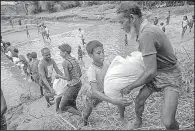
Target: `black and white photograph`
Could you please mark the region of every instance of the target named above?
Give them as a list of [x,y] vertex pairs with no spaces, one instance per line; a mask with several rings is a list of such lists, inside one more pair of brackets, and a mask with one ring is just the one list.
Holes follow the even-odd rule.
[[194,28],[194,1],[188,1],[1,1],[1,118],[1,123],[0,130],[194,130]]

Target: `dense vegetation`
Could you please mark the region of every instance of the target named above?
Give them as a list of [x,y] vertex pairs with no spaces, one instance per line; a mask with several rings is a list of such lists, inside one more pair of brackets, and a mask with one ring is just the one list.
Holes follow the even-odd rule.
[[[117,5],[121,3],[123,1],[17,1],[18,5],[24,5],[26,14],[36,14],[45,11],[47,11],[51,13],[54,12],[56,12],[72,8],[77,7],[85,7],[94,5],[111,4]],[[142,8],[144,10],[148,10],[156,8],[164,7],[177,6],[181,6],[189,4],[190,5],[194,4],[194,2],[192,1],[136,1]]]

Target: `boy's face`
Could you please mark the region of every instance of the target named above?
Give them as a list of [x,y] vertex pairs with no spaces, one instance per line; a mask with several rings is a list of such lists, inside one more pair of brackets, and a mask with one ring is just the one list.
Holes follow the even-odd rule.
[[32,60],[32,59],[31,55],[29,55],[26,57],[30,60]]
[[104,61],[104,51],[103,47],[98,47],[94,49],[93,54],[92,53],[90,57],[94,60],[92,61],[99,63],[103,63]]
[[66,55],[66,52],[62,52],[60,49],[60,55],[63,59]]
[[183,19],[184,20],[188,19],[184,16]]

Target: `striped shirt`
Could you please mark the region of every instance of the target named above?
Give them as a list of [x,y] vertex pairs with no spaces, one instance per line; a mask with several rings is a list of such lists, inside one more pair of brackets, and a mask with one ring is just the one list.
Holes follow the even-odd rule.
[[72,65],[68,66],[68,69],[70,77],[70,81],[68,81],[68,85],[71,86],[73,86],[81,82],[80,77],[82,76],[81,69],[77,60],[73,57],[69,57],[65,59],[70,62],[70,64]]

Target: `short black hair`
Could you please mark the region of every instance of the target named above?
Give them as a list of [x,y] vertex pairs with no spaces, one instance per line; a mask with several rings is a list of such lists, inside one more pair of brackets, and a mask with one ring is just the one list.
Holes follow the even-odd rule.
[[58,47],[62,52],[68,52],[66,53],[70,54],[72,49],[70,45],[65,43],[61,45]]
[[130,14],[137,15],[139,18],[142,17],[142,13],[140,8],[138,4],[136,2],[130,1],[126,1],[128,2],[122,2],[118,8],[116,12],[119,14],[122,13],[124,13],[124,17],[129,18],[130,16]]
[[36,52],[32,52],[31,55],[32,58],[37,58],[37,53]]
[[50,52],[49,48],[46,47],[41,49],[41,53],[43,54],[45,50],[49,50]]
[[94,41],[90,41],[86,46],[86,49],[88,54],[93,54],[94,49],[98,47],[103,47],[103,44],[100,42],[96,40],[92,40]]

